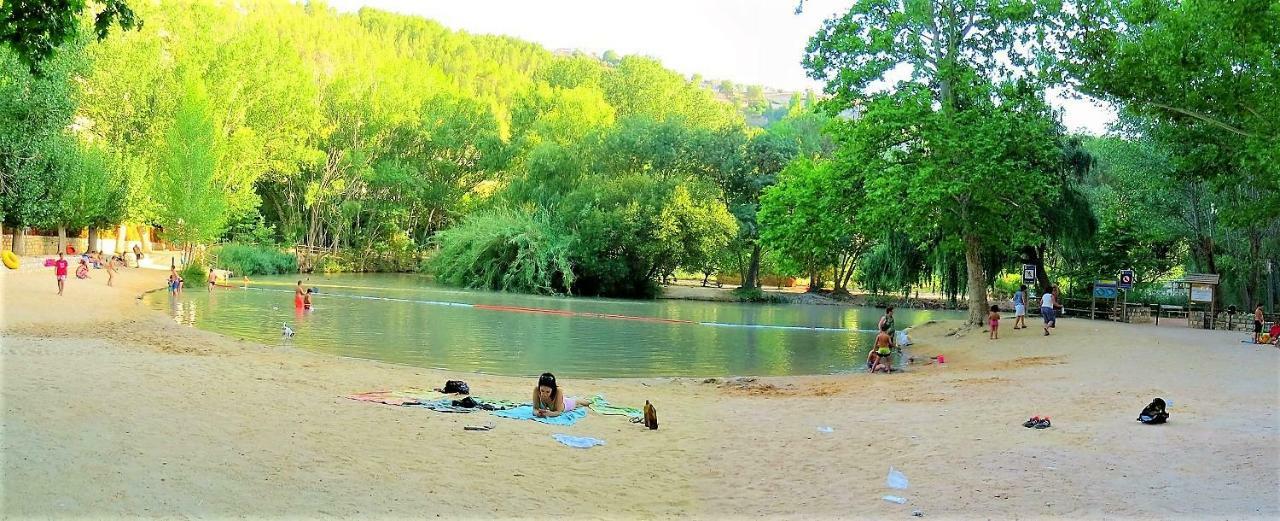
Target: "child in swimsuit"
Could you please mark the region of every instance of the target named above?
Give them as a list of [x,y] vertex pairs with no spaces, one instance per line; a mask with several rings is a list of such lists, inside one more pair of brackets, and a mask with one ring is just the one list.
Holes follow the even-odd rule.
[[999,310],[997,305],[991,305],[988,317],[990,332],[989,339],[998,339],[998,331],[1000,315],[999,314]]
[[881,323],[879,332],[876,338],[875,348],[873,350],[871,359],[869,361],[869,367],[872,373],[879,371],[887,373],[891,372],[891,358],[892,350],[888,324]]

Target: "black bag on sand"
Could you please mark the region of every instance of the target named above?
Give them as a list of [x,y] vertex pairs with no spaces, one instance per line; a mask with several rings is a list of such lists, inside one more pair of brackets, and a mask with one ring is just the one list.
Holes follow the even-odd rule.
[[1137,420],[1145,424],[1162,424],[1166,422],[1170,415],[1166,412],[1166,403],[1160,398],[1155,398],[1152,402],[1143,409]]
[[471,408],[475,408],[480,406],[472,397],[468,396],[460,400],[454,400],[450,403],[456,407]]
[[658,422],[656,412],[656,410],[647,399],[644,408],[644,425],[652,430],[656,430],[658,427]]
[[469,385],[463,381],[453,381],[451,380],[446,382],[445,387],[435,389],[436,391],[448,394],[460,394],[469,395]]

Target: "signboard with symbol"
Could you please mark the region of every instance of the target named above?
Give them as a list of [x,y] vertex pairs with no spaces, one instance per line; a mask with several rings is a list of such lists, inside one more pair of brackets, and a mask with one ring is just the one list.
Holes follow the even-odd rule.
[[1131,269],[1120,270],[1118,287],[1125,290],[1131,289],[1135,281],[1135,272]]
[[1031,285],[1035,283],[1037,273],[1036,266],[1032,264],[1023,264],[1022,273],[1023,284]]

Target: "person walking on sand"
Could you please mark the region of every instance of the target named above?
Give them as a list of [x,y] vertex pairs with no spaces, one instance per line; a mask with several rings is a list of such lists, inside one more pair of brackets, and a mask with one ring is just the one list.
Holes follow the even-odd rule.
[[1056,302],[1052,290],[1043,294],[1041,298],[1041,311],[1043,322],[1044,336],[1050,336],[1049,330],[1055,317],[1055,313],[1054,309]]
[[106,269],[108,276],[108,281],[107,285],[110,287],[113,286],[113,281],[116,271],[115,266],[115,262],[116,258],[114,255],[106,258]]
[[1055,285],[1050,287],[1053,298],[1053,306],[1054,312],[1052,320],[1050,324],[1050,328],[1056,328],[1056,320],[1061,313],[1062,315],[1063,307],[1060,296],[1060,291],[1058,286]]
[[69,263],[65,260],[63,252],[58,252],[58,260],[54,262],[55,274],[58,290],[58,295],[62,297],[64,290],[65,283],[68,273],[68,269]]
[[993,340],[998,338],[999,319],[1000,321],[999,309],[997,305],[992,305],[990,308],[990,312],[988,316],[989,329],[990,329],[989,339]]
[[1025,284],[1020,286],[1020,289],[1014,295],[1013,299],[1015,310],[1015,322],[1012,329],[1024,329],[1027,327],[1025,323],[1026,307],[1026,292],[1027,288]]

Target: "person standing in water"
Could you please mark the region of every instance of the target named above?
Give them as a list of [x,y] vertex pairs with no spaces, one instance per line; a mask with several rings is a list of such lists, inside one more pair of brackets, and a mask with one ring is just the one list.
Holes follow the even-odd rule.
[[207,279],[208,291],[211,292],[216,285],[216,276],[214,268],[210,268],[208,274]]
[[295,289],[295,307],[302,308],[305,304],[306,294],[306,290],[303,285],[301,280],[298,280]]
[[894,314],[895,306],[889,306],[886,308],[885,315],[879,320],[878,328],[881,331],[887,331],[889,338],[889,346],[892,348],[896,348],[895,327]]

